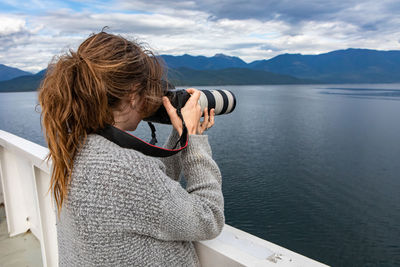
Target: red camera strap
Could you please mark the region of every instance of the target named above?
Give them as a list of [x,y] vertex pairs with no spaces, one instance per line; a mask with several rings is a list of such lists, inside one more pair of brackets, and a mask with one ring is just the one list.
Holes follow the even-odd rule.
[[[133,149],[142,153],[149,156],[156,157],[168,157],[174,155],[179,152],[186,148],[188,144],[188,138],[189,138],[187,130],[185,125],[181,136],[177,143],[173,149],[168,149],[156,146],[141,139],[125,131],[119,129],[111,125],[106,125],[106,127],[95,132],[112,142],[124,148]],[[180,144],[181,148],[175,149],[175,148],[179,142]],[[155,134],[152,138],[155,139]]]

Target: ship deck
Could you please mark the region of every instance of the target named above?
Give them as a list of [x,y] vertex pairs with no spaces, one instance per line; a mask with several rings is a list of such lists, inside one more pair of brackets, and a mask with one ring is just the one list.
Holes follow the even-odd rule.
[[42,266],[41,249],[39,240],[29,231],[25,233],[12,237],[9,237],[6,220],[5,209],[3,204],[0,204],[0,260],[1,258],[0,266],[11,267],[18,267],[22,266],[37,267]]

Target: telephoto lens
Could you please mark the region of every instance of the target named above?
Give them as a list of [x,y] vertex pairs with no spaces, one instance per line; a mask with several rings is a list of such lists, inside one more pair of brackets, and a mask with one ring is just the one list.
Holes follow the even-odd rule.
[[[219,115],[231,113],[235,108],[236,104],[236,100],[235,96],[231,91],[227,90],[199,90],[201,94],[200,96],[199,103],[203,111],[206,107],[209,111],[214,108],[215,110],[215,115]],[[172,105],[176,108],[184,106],[187,101],[190,97],[190,94],[185,90],[180,89],[180,90],[175,89],[167,91],[165,95],[168,97]],[[170,119],[163,105],[152,115],[144,119],[146,121],[165,124],[171,124]]]

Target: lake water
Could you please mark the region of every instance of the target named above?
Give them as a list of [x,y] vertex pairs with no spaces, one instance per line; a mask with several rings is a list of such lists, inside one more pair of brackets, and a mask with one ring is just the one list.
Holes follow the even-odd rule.
[[[233,91],[238,99],[236,109],[232,114],[216,117],[216,125],[208,131],[214,157],[222,171],[226,223],[301,254],[333,266],[400,266],[400,84],[363,85],[304,85],[197,87],[201,89],[216,89],[225,88]],[[23,93],[0,93],[0,128],[45,146],[39,123],[40,117],[34,109],[37,102],[36,92]],[[148,140],[151,132],[146,123],[141,123],[134,134]],[[169,126],[158,126],[158,140],[165,140],[169,132]]]

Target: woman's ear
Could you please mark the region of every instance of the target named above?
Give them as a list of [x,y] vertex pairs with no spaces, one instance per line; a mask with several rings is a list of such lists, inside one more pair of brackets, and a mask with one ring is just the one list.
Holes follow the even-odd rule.
[[137,88],[139,85],[140,84],[136,84],[132,86],[132,92],[133,93],[129,94],[129,102],[132,108],[135,108],[136,104],[139,103],[138,99],[139,97],[137,93],[136,94]]
[[134,109],[139,112],[141,111],[143,103],[142,99],[139,95],[134,93],[134,94],[129,95],[129,104],[132,109]]
[[136,103],[138,102],[137,99],[136,94],[132,93],[134,94],[129,95],[129,103],[132,109],[135,109],[136,107]]

